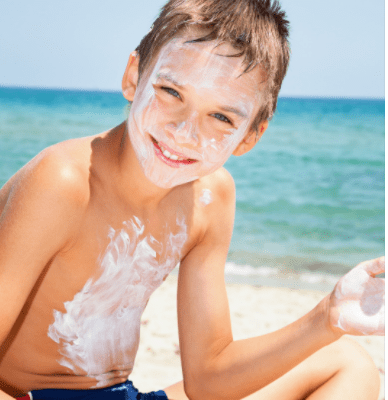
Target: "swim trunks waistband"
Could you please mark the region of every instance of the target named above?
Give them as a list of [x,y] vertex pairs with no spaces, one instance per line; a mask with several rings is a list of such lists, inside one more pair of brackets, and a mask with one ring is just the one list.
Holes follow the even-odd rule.
[[28,395],[17,399],[19,400],[28,400],[30,394],[32,399],[33,400],[168,400],[166,393],[162,390],[146,393],[139,392],[133,385],[131,381],[126,381],[126,382],[109,387],[97,389],[78,390],[68,389],[51,389],[33,390]]

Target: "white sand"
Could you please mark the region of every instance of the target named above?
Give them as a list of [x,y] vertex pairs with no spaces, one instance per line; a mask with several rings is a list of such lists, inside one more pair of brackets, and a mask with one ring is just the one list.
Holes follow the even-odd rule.
[[[149,391],[162,389],[182,379],[179,352],[176,310],[176,276],[170,275],[166,281],[152,296],[142,318],[142,326],[140,348],[137,356],[134,370],[130,377],[138,389],[142,391]],[[294,321],[312,309],[327,293],[322,292],[281,288],[254,287],[247,285],[227,284],[227,288],[230,305],[234,339],[240,339],[260,335],[276,330]],[[382,384],[379,399],[384,399],[384,337],[352,337],[366,349],[373,359],[379,370]]]

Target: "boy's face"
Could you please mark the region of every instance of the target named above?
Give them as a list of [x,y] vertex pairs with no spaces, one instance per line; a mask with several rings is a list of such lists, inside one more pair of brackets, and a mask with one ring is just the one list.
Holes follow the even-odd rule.
[[[133,102],[128,120],[128,129],[132,145],[146,177],[159,187],[169,188],[191,181],[208,174],[221,167],[239,146],[239,154],[248,150],[255,144],[249,145],[255,136],[255,132],[248,132],[260,104],[260,70],[256,68],[248,73],[244,73],[241,58],[225,56],[237,53],[229,44],[223,44],[215,48],[215,42],[193,43],[184,43],[190,38],[186,37],[176,38],[163,47],[155,61],[145,70],[137,88],[136,83],[137,76],[133,75],[132,84],[136,91],[133,98],[124,91],[124,96]],[[137,62],[133,60],[133,68],[137,67]],[[128,74],[129,63],[123,83]]]

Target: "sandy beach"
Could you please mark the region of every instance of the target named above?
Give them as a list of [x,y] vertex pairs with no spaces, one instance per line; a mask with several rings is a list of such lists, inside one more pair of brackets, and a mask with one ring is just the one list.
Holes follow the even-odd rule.
[[[171,274],[161,287],[153,294],[143,315],[140,347],[137,356],[134,370],[130,377],[139,390],[146,391],[158,390],[168,386],[182,379],[179,351],[176,310],[176,295],[177,277]],[[256,287],[245,284],[233,284],[227,283],[227,289],[230,306],[234,339],[240,339],[265,334],[278,329],[294,321],[312,309],[328,292],[308,290],[297,290],[288,288],[264,287]],[[384,400],[384,378],[385,374],[384,359],[384,337],[352,337],[368,351],[379,370],[381,379],[381,387],[379,400]]]

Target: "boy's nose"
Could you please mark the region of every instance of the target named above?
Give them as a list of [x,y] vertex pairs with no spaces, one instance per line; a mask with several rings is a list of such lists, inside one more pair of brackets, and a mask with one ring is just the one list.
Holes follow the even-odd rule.
[[198,143],[198,139],[197,128],[192,121],[185,121],[178,123],[170,123],[166,124],[165,128],[167,132],[171,134],[176,142],[180,144],[184,144],[197,145]]

